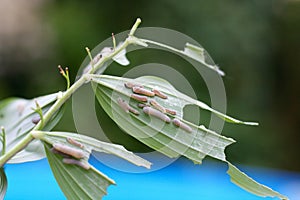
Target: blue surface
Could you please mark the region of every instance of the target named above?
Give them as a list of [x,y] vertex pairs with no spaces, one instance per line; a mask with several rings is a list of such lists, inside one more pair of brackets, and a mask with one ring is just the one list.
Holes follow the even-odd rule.
[[[184,159],[180,159],[167,167],[160,170],[148,173],[142,173],[138,174],[121,172],[110,168],[98,162],[94,159],[91,159],[92,164],[96,164],[97,168],[116,181],[117,186],[110,186],[108,190],[108,195],[104,197],[104,200],[115,200],[122,199],[139,200],[168,199],[177,200],[186,199],[184,200],[197,199],[205,200],[207,199],[238,200],[242,199],[247,200],[271,199],[273,198],[260,198],[248,193],[231,183],[227,174],[226,175],[227,166],[219,162],[206,161],[201,165],[195,165],[191,162]],[[46,159],[40,161],[28,163],[12,165],[6,165],[6,171],[8,179],[8,191],[5,200],[26,199],[65,199],[56,182]],[[243,171],[250,175],[257,180],[288,196],[292,200],[300,200],[300,173],[295,173],[266,169],[241,167]]]

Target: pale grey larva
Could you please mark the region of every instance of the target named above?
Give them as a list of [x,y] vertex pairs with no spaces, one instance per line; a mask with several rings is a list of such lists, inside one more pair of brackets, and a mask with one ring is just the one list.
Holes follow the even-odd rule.
[[118,105],[127,113],[129,112],[129,106],[123,99],[119,97],[117,100]]
[[149,99],[145,96],[143,96],[135,94],[131,94],[131,98],[141,102],[147,102],[148,100]]
[[174,118],[176,119],[173,119],[173,124],[178,127],[179,127],[184,130],[188,132],[189,133],[193,132],[192,131],[192,128],[178,119]]
[[152,92],[157,96],[163,99],[167,99],[169,97],[167,95],[160,91],[156,89],[152,89]]
[[67,139],[66,137],[66,141],[71,144],[80,148],[84,148],[84,145],[81,143],[72,138],[68,137]]
[[149,106],[148,104],[140,103],[138,105],[139,108],[143,108]]
[[166,109],[157,102],[154,100],[150,100],[150,104],[156,109],[162,112],[162,113],[166,113]]
[[124,84],[126,88],[128,88],[132,89],[134,87],[139,87],[143,88],[143,86],[135,83],[129,82],[125,82]]
[[55,154],[58,154],[65,158],[71,158],[71,156],[57,150],[53,148],[51,148],[50,151]]
[[134,93],[140,94],[151,97],[155,96],[154,92],[151,91],[140,87],[133,87],[132,90]]
[[150,107],[144,107],[143,110],[143,112],[147,114],[148,115],[153,116],[160,119],[165,122],[167,123],[171,123],[169,122],[171,121],[169,117],[163,113],[157,110]]
[[176,111],[171,109],[165,108],[166,112],[167,113],[172,115],[176,115],[178,113]]
[[79,159],[84,157],[84,152],[81,150],[71,147],[70,146],[59,143],[54,143],[53,146],[54,149],[58,151],[71,156],[75,158]]
[[118,98],[117,101],[119,105],[126,113],[130,112],[136,115],[139,115],[139,112],[135,109],[133,108],[121,98]]

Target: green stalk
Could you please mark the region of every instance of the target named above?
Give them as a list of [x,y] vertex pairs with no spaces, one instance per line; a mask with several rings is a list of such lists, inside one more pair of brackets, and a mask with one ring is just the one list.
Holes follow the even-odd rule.
[[5,128],[3,127],[1,127],[2,135],[2,150],[1,154],[4,155],[6,151],[6,135]]
[[89,77],[85,75],[96,73],[95,72],[102,67],[104,63],[110,60],[124,49],[129,45],[133,43],[131,39],[131,38],[135,32],[141,22],[141,18],[138,18],[132,28],[129,35],[122,45],[116,49],[110,54],[105,56],[92,68],[69,88],[64,92],[61,93],[61,95],[48,111],[47,111],[43,117],[43,123],[39,122],[30,133],[25,136],[21,141],[3,155],[0,158],[0,167],[1,167],[10,159],[16,154],[23,149],[32,141],[35,139],[32,134],[32,131],[41,130],[42,130],[45,125],[49,122],[52,117],[72,95],[74,93],[83,85],[88,82],[89,82],[88,78]]

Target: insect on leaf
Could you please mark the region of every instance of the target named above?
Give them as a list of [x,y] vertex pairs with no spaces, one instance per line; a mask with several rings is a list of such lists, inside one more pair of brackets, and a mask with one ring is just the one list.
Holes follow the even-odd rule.
[[50,149],[52,147],[48,144],[45,144],[45,149],[50,166],[58,184],[65,195],[67,199],[102,199],[102,197],[108,193],[106,191],[108,186],[115,183],[114,181],[93,167],[92,166],[87,170],[79,166],[75,165],[69,165],[62,162],[63,157],[61,155],[52,153]]
[[[203,126],[197,126],[188,122],[183,119],[183,107],[188,104],[190,104],[181,93],[177,91],[166,81],[156,77],[144,77],[136,79],[129,79],[103,75],[98,75],[96,76],[91,76],[92,81],[97,84],[96,91],[96,95],[98,100],[104,109],[113,120],[123,129],[129,134],[152,148],[172,158],[182,155],[192,160],[196,163],[201,163],[203,158],[207,155],[220,160],[226,160],[224,152],[226,146],[231,144],[235,141],[207,129]],[[168,96],[168,99],[163,99],[157,96],[152,97],[148,97],[149,101],[154,100],[162,106],[171,110],[176,111],[176,115],[164,114],[171,119],[169,120],[176,118],[191,128],[191,133],[171,123],[166,123],[158,118],[150,116],[138,107],[139,102],[129,97],[132,95],[132,89],[125,88],[124,84],[128,82],[132,82],[143,85],[145,89],[149,90],[156,88],[160,90]],[[139,111],[139,115],[125,112],[118,104],[118,98],[124,99],[131,107]]]
[[[3,126],[5,128],[6,136],[6,151],[8,151],[16,145],[27,134],[34,128],[35,124],[39,120],[39,116],[34,109],[36,108],[36,102],[38,103],[44,113],[51,107],[58,97],[58,93],[48,95],[39,97],[30,100],[19,98],[11,98],[0,101],[0,126]],[[14,156],[8,163],[18,163],[32,161],[41,159],[45,157],[44,148],[40,141],[33,141],[23,150]],[[58,112],[54,114],[50,121],[44,129],[45,130],[51,130],[55,126],[62,116],[64,110],[62,107]],[[37,121],[34,120],[38,119]]]
[[[229,122],[251,125],[256,125],[256,123],[250,122],[245,122],[238,120],[212,109],[207,105],[184,94],[178,91],[174,88],[168,82],[157,77],[142,77],[135,79],[122,78],[104,75],[91,75],[90,77],[94,85],[96,96],[101,105],[109,116],[126,132],[150,147],[170,157],[177,157],[182,155],[190,159],[195,163],[201,163],[203,158],[207,155],[228,163],[229,167],[228,174],[231,176],[232,182],[246,190],[260,196],[276,196],[285,200],[286,197],[255,181],[239,170],[227,161],[224,151],[226,147],[234,142],[234,140],[220,135],[202,126],[197,126],[184,120],[182,110],[185,105],[193,104],[210,111]],[[139,107],[140,103],[137,98],[132,98],[132,90],[128,87],[129,83],[135,83],[133,85],[138,85],[149,91],[155,88],[159,90],[167,96],[167,98],[162,98],[158,96],[147,96],[147,103],[142,103],[146,106],[142,108]],[[175,115],[165,113],[151,104],[148,103],[154,100],[165,109],[170,109],[176,111]],[[127,102],[129,107],[137,110],[139,114],[128,112],[117,103],[119,98],[123,99],[122,103]],[[158,109],[164,117],[157,117]],[[168,123],[167,116],[174,123]],[[152,117],[148,112],[153,112]],[[156,109],[156,111],[151,111],[151,109]]]
[[128,161],[138,166],[142,166],[148,168],[150,168],[151,163],[128,151],[123,146],[102,142],[88,136],[82,135],[76,133],[62,132],[53,132],[33,131],[32,134],[36,139],[40,139],[44,142],[48,160],[54,175],[60,187],[68,199],[100,199],[107,194],[107,187],[112,184],[115,184],[114,181],[96,169],[87,162],[92,151],[91,150],[112,154]]
[[114,155],[119,157],[138,166],[141,166],[146,168],[150,168],[151,164],[151,163],[125,149],[123,146],[100,141],[88,136],[75,133],[63,132],[51,132],[35,131],[34,135],[35,134],[39,134],[38,139],[40,139],[50,144],[59,143],[67,145],[70,145],[70,142],[67,141],[66,138],[71,138],[83,145],[83,149],[85,149],[89,156],[92,150],[99,152],[101,152]]

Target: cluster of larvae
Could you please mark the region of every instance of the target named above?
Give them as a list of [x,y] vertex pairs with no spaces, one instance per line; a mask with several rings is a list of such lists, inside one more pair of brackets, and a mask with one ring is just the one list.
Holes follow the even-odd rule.
[[51,148],[51,152],[57,154],[61,155],[63,157],[62,162],[66,164],[75,165],[76,165],[83,168],[87,170],[90,169],[90,166],[86,161],[82,160],[85,156],[84,151],[83,152],[84,145],[81,143],[72,138],[66,138],[66,141],[74,147],[72,147],[68,145],[60,143],[53,143],[53,148]]
[[[166,108],[161,105],[151,97],[157,96],[163,99],[167,99],[168,97],[167,95],[160,91],[156,89],[154,89],[150,90],[146,89],[141,85],[130,82],[126,82],[124,85],[126,88],[131,89],[133,93],[130,97],[135,100],[139,102],[137,106],[142,109],[144,113],[150,116],[153,116],[167,123],[168,123],[172,122],[175,126],[180,128],[184,130],[189,133],[193,132],[192,131],[192,128],[183,122],[176,118],[175,119],[176,114],[177,114],[175,110],[170,109]],[[126,101],[119,97],[117,101],[119,105],[124,111],[128,113],[130,112],[136,115],[140,115],[139,111],[130,106]],[[168,115],[172,116],[173,119],[171,120],[169,116]]]

